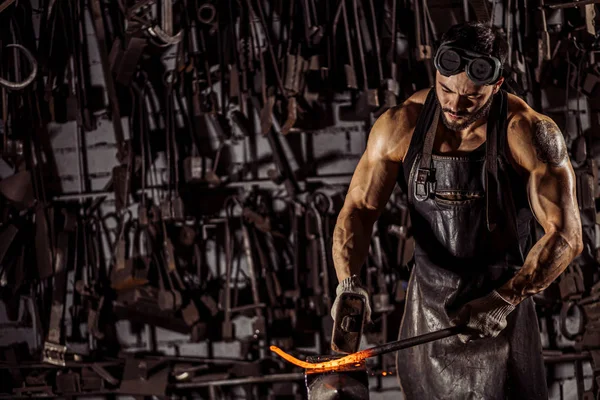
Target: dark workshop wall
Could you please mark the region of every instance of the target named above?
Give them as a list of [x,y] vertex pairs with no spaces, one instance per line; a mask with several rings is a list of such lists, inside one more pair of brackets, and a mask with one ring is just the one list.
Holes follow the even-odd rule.
[[[443,31],[464,19],[466,3],[469,19],[490,19],[511,36],[510,88],[557,122],[564,132],[578,179],[578,192],[587,249],[556,283],[536,299],[552,399],[571,399],[599,389],[590,359],[600,345],[597,339],[598,226],[596,222],[598,103],[598,41],[594,3],[567,8],[541,1],[347,1],[332,35],[338,1],[173,1],[173,30],[159,16],[168,16],[168,1],[6,1],[0,5],[0,76],[19,81],[29,73],[24,56],[15,70],[13,51],[5,46],[18,42],[33,52],[39,64],[36,80],[25,89],[5,91],[6,116],[0,126],[6,140],[0,165],[2,204],[0,302],[0,399],[35,393],[115,392],[141,394],[175,393],[206,398],[301,396],[305,393],[301,372],[273,356],[267,348],[271,343],[303,355],[328,353],[332,323],[329,313],[337,282],[331,259],[331,233],[351,176],[364,149],[370,127],[381,112],[433,83],[431,55]],[[363,338],[363,346],[395,340],[402,311],[411,245],[404,196],[396,190],[374,234],[370,255],[362,274],[373,296],[376,323]],[[382,357],[369,364],[371,399],[399,398],[393,357]],[[74,362],[57,377],[65,348],[89,361],[106,362],[104,369]],[[232,380],[273,375],[291,383],[234,384]],[[16,371],[10,363],[39,363],[42,367]],[[52,303],[65,306],[64,318],[52,318]],[[140,351],[172,357],[160,365],[152,355],[138,356]],[[393,40],[390,9],[396,4],[396,28]],[[358,30],[354,26],[353,4],[360,4]],[[151,384],[142,384],[138,375],[148,368]],[[137,275],[114,272],[138,265]],[[543,16],[550,41],[544,42]],[[15,346],[25,340],[28,351]],[[373,26],[370,5],[375,7]]]

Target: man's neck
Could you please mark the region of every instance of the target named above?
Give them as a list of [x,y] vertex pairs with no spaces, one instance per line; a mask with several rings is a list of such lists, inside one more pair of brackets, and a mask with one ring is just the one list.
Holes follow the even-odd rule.
[[434,148],[435,152],[441,154],[458,155],[468,153],[478,148],[484,142],[486,137],[487,117],[480,119],[463,130],[455,131],[448,129],[440,120],[434,144]]
[[485,131],[487,124],[488,117],[485,116],[476,121],[464,129],[460,130],[452,130],[446,127],[443,122],[440,121],[438,128],[438,134],[442,134],[445,136],[450,136],[455,138],[460,141],[467,140],[475,136],[481,136],[483,130],[483,136],[485,136]]

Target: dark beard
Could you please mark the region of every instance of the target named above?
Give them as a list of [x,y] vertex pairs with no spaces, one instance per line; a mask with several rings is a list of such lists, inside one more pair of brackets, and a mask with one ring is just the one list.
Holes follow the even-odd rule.
[[[461,122],[453,122],[447,119],[445,114],[441,113],[442,120],[444,124],[449,130],[454,131],[459,131],[463,130],[467,128],[475,122],[480,119],[487,116],[491,107],[494,96],[493,94],[485,104],[473,113],[466,115],[466,119]],[[442,111],[452,112],[451,110],[443,109],[442,107]],[[436,96],[437,104],[441,106]],[[459,116],[465,116],[465,114],[459,114]]]

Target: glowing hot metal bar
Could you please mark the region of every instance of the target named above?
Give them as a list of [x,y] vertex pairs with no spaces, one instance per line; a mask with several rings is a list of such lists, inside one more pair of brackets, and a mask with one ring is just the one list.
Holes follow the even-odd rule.
[[392,342],[360,351],[341,358],[325,362],[312,363],[300,360],[287,353],[275,346],[271,346],[270,350],[274,352],[289,362],[306,369],[335,369],[347,365],[358,364],[364,360],[364,359],[418,345],[456,335],[462,332],[464,328],[462,325],[453,327],[422,335],[407,339]]

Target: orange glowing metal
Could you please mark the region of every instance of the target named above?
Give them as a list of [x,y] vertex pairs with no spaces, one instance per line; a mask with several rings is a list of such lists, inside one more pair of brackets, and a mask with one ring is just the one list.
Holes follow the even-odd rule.
[[312,370],[321,369],[335,369],[353,364],[359,368],[362,361],[367,358],[391,352],[445,338],[461,333],[465,329],[465,325],[459,325],[407,339],[400,340],[380,345],[351,354],[338,359],[322,362],[312,363],[300,360],[283,351],[275,346],[270,346],[270,350],[274,352],[289,362],[301,367]]
[[276,346],[270,346],[270,350],[274,352],[287,361],[303,368],[308,369],[331,369],[341,367],[346,365],[355,364],[359,367],[361,362],[365,359],[375,355],[370,349],[364,350],[345,356],[341,358],[325,362],[312,363],[300,360],[285,352]]

